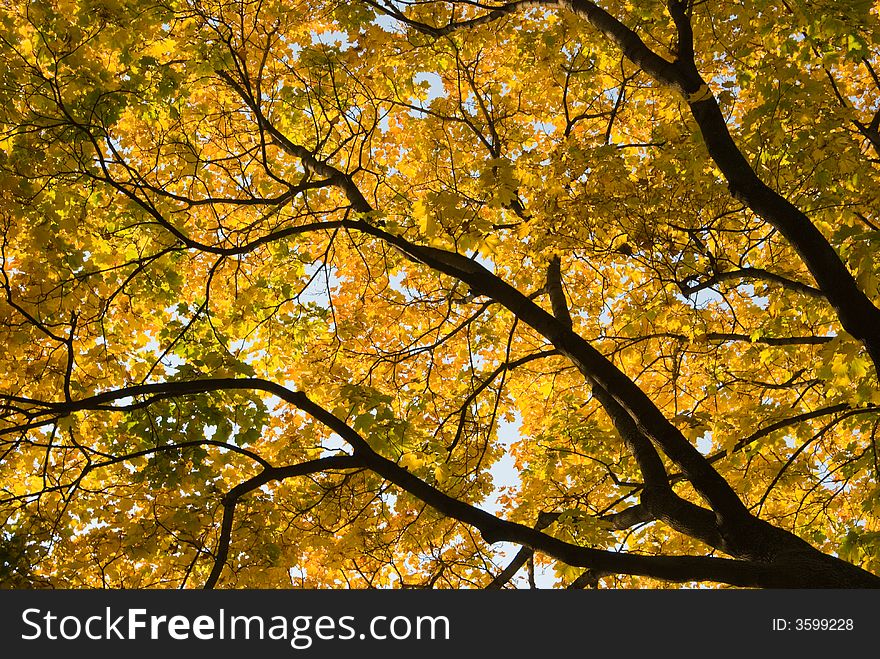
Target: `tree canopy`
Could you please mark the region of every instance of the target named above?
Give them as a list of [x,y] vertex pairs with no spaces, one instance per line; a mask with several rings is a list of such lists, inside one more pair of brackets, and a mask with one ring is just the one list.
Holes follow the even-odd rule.
[[660,1],[198,0],[37,0],[6,3],[0,13],[0,517],[0,584],[9,587],[285,587],[508,588],[528,585],[536,568],[546,570],[558,587],[661,587],[695,584],[759,587],[877,587],[880,583],[880,308],[880,214],[880,2],[865,0]]

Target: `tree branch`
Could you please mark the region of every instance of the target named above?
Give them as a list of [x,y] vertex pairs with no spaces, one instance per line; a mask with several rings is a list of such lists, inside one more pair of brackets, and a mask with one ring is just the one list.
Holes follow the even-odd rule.
[[553,313],[557,320],[569,329],[572,329],[572,320],[563,287],[561,272],[561,258],[557,255],[553,255],[550,260],[547,271],[547,277],[546,290],[550,299]]
[[280,467],[268,467],[256,475],[232,488],[222,499],[223,513],[220,533],[214,555],[213,567],[203,587],[205,589],[213,589],[217,583],[228,558],[235,508],[242,497],[268,483],[294,477],[332,470],[356,468],[360,466],[357,460],[351,456],[330,456],[295,465]]
[[536,6],[540,6],[545,3],[528,0],[519,0],[494,7],[485,14],[471,19],[460,21],[450,21],[447,25],[440,27],[433,26],[429,24],[411,19],[390,4],[377,2],[373,0],[363,0],[363,2],[383,14],[391,17],[420,32],[436,38],[446,36],[456,31],[478,27],[495,21],[518,10]]
[[[263,379],[218,378],[184,382],[150,383],[109,391],[79,400],[60,402],[30,401],[60,415],[88,409],[104,409],[107,404],[119,399],[141,395],[187,395],[223,390],[258,390],[274,395],[311,416],[337,434],[353,448],[353,456],[351,461],[324,463],[346,468],[356,466],[368,469],[447,516],[476,528],[488,543],[504,541],[516,543],[545,553],[570,565],[594,569],[600,572],[640,575],[673,581],[715,581],[743,586],[772,587],[798,586],[803,583],[802,570],[788,570],[785,564],[773,564],[756,561],[694,556],[646,556],[581,547],[554,538],[532,528],[501,519],[466,502],[453,498],[422,480],[405,468],[375,452],[366,439],[346,423],[310,399],[306,394]],[[823,575],[813,575],[812,587],[880,586],[880,578],[815,550],[804,542],[802,553],[810,551],[817,555],[812,559],[844,565],[844,574],[833,572]],[[232,492],[242,492],[273,479],[275,475],[296,474],[303,467],[296,465],[283,472],[265,470]],[[223,510],[225,527],[231,530],[232,521]],[[221,547],[217,552],[218,560],[223,552]]]
[[697,292],[710,288],[723,281],[736,280],[762,280],[778,284],[787,289],[816,298],[825,298],[825,294],[820,290],[814,287],[771,272],[761,268],[750,267],[716,273],[707,279],[692,286],[681,285],[682,295],[690,296]]

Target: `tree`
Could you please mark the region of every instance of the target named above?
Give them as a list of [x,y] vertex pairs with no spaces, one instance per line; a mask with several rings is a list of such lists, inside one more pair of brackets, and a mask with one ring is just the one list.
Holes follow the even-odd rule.
[[2,260],[0,427],[0,582],[25,587],[513,587],[523,566],[553,568],[557,585],[636,587],[695,583],[766,587],[878,587],[880,564],[878,221],[880,170],[880,4],[868,1],[477,2],[288,0],[36,0],[3,8],[0,169]]

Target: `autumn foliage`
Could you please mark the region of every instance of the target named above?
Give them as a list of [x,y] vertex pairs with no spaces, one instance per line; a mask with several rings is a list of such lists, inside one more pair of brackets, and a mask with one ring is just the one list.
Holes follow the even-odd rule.
[[857,0],[479,2],[288,0],[11,0],[0,11],[0,578],[4,587],[325,587],[512,588],[543,580],[559,587],[651,587],[695,584],[771,587],[880,586],[880,309],[880,2]]

